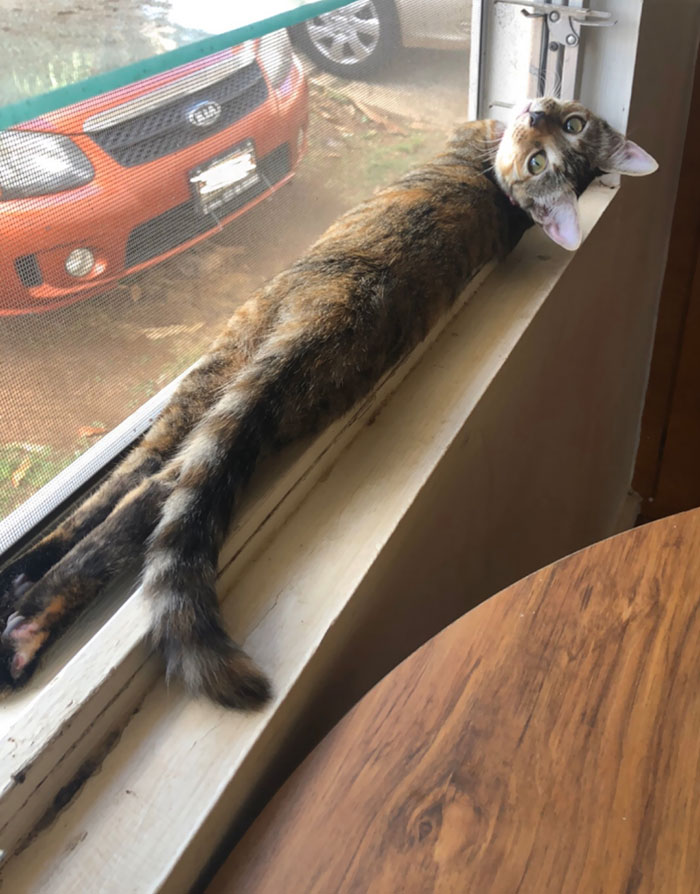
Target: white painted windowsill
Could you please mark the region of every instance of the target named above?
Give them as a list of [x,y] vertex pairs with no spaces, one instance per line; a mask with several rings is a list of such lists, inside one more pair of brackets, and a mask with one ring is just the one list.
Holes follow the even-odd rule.
[[[7,891],[52,892],[186,890],[197,877],[225,831],[273,761],[280,741],[295,723],[308,679],[323,674],[342,635],[345,619],[358,609],[355,595],[401,521],[574,257],[552,245],[540,231],[530,230],[505,262],[482,269],[449,319],[365,401],[313,441],[296,446],[262,469],[223,552],[220,579],[227,628],[271,677],[276,695],[261,713],[244,715],[189,698],[175,683],[167,690],[158,661],[147,650],[148,615],[138,590],[131,595],[124,581],[112,588],[55,647],[28,687],[0,705],[0,846],[6,854],[1,877]],[[62,810],[51,816],[55,797],[108,739],[101,766]],[[586,233],[611,203],[616,191],[594,185],[580,201]],[[48,810],[41,832],[26,839]]]

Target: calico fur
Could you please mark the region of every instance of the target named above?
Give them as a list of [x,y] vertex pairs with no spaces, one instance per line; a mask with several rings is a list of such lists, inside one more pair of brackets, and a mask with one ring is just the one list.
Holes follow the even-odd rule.
[[[4,570],[0,578],[0,622],[6,623],[0,646],[0,686],[16,687],[28,678],[42,649],[109,581],[135,559],[144,556],[143,592],[153,611],[153,640],[165,658],[168,675],[179,674],[190,690],[232,707],[251,707],[264,702],[271,692],[266,678],[223,629],[215,589],[217,556],[239,498],[262,456],[347,410],[426,335],[434,321],[452,304],[470,278],[492,257],[506,255],[532,221],[489,173],[503,128],[494,121],[479,121],[458,129],[443,155],[409,173],[341,217],[297,262],[266,284],[234,314],[211,349],[187,375],[153,427],[96,492],[50,533]],[[588,160],[571,168],[565,185],[578,196],[594,177],[600,165]]]

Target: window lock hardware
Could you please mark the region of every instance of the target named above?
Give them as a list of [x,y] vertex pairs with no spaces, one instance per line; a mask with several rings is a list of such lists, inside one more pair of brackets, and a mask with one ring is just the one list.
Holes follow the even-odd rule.
[[526,0],[494,0],[498,3],[523,7],[521,11],[525,17],[541,17],[546,19],[549,39],[548,47],[550,51],[557,52],[563,47],[577,47],[580,41],[580,26],[599,27],[610,27],[616,24],[611,13],[572,6],[564,6],[554,3],[530,2]]

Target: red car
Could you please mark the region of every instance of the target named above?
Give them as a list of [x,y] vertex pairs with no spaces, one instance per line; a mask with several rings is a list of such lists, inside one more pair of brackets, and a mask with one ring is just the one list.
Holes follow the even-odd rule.
[[305,147],[308,118],[308,88],[301,66],[292,53],[286,32],[278,32],[62,109],[0,133],[0,316],[54,309],[91,296],[128,273],[142,270],[206,237],[214,229],[240,215],[291,178]]

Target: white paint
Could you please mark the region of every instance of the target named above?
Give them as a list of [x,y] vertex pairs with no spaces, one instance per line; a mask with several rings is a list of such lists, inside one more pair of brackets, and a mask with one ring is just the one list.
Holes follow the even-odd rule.
[[522,106],[527,99],[537,95],[537,80],[533,73],[533,63],[538,62],[540,39],[542,29],[541,20],[537,18],[525,18],[518,7],[495,3],[491,0],[482,0],[484,14],[481,36],[481,75],[478,91],[477,117],[492,118],[508,123],[513,109]]

